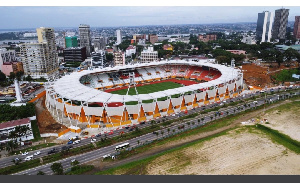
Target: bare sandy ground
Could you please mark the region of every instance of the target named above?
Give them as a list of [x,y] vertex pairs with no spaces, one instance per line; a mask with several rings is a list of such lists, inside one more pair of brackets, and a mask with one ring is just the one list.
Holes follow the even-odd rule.
[[197,144],[179,151],[158,157],[147,166],[146,170],[150,175],[173,174],[220,175],[224,175],[233,174],[237,175],[244,174],[250,175],[254,174],[258,175],[263,174],[289,175],[294,174],[300,174],[300,156],[288,150],[283,146],[275,144],[264,135],[257,131],[249,132],[248,129],[241,127],[236,130],[232,130],[226,135],[218,137],[206,142]]
[[286,110],[274,110],[267,114],[262,116],[262,118],[266,118],[270,124],[264,124],[267,126],[271,128],[279,131],[289,136],[293,139],[300,141],[300,116],[299,118],[300,112],[300,107],[294,106]]

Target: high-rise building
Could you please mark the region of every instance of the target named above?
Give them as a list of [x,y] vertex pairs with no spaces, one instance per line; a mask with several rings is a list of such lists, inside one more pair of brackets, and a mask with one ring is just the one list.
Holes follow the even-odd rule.
[[294,29],[293,34],[296,39],[300,39],[300,16],[295,16],[295,18]]
[[273,21],[273,15],[272,13],[268,11],[265,11],[261,13],[258,13],[257,25],[256,32],[256,39],[260,41],[261,42],[270,42],[271,36],[272,27]]
[[34,78],[38,78],[42,77],[47,78],[47,73],[51,70],[49,64],[48,65],[49,59],[48,61],[49,50],[47,47],[47,43],[26,43],[20,45],[20,53],[23,65],[25,75],[30,75]]
[[282,9],[275,10],[275,16],[273,25],[272,34],[272,38],[277,39],[285,39],[287,23],[288,23],[289,9],[282,8]]
[[121,30],[116,30],[117,38],[117,45],[119,45],[122,41],[122,39]]
[[114,65],[117,66],[124,66],[125,64],[125,53],[121,51],[116,51],[118,52],[114,52]]
[[106,45],[106,41],[105,37],[95,37],[93,41],[94,45],[94,49],[95,51],[98,50],[104,50]]
[[2,68],[3,64],[7,62],[11,62],[16,61],[15,50],[8,50],[4,48],[2,49],[0,49],[0,69],[2,72]]
[[79,29],[79,35],[80,43],[80,47],[86,47],[86,53],[89,58],[91,51],[91,43],[90,30],[90,26],[85,24],[80,24]]
[[149,37],[149,42],[151,42],[151,44],[155,44],[153,43],[158,42],[158,36],[156,35],[151,35],[147,36]]
[[66,48],[74,47],[78,47],[78,43],[77,38],[76,36],[67,36],[66,38],[65,36]]
[[81,62],[85,60],[87,58],[86,53],[86,48],[84,47],[72,47],[64,49],[63,53],[64,57],[64,61],[67,62]]
[[94,52],[92,52],[91,56],[92,66],[96,67],[99,66],[105,66],[106,60],[105,61],[106,56],[105,55],[105,51],[103,50],[97,50]]
[[57,71],[58,67],[58,59],[56,47],[55,42],[55,38],[54,29],[52,28],[46,28],[42,27],[36,29],[37,31],[38,39],[38,43],[29,43],[21,44],[20,47],[20,52],[24,70],[24,74],[26,75],[30,75],[34,78],[45,77],[43,78],[48,78],[48,75],[53,73]]
[[141,63],[151,63],[149,62],[157,61],[158,59],[158,53],[156,50],[155,52],[152,46],[149,46],[148,49],[142,51],[141,54]]

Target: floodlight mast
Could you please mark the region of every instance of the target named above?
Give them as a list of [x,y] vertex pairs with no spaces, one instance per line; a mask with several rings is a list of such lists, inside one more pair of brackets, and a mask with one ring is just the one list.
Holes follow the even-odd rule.
[[134,80],[135,76],[134,72],[130,72],[129,75],[130,82],[129,85],[126,95],[128,95],[131,85],[132,87],[132,84],[135,90],[137,96],[138,94],[138,92],[136,88],[136,84]]

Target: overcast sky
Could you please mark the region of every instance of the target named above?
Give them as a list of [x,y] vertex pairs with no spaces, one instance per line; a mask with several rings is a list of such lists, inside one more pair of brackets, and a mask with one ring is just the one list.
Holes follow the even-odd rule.
[[[271,7],[265,6],[252,6],[226,7],[202,6],[178,7],[171,6],[167,7],[163,6],[157,6],[153,7],[149,6],[127,7],[122,6],[88,7],[68,7],[64,6],[52,7],[47,6],[33,7],[17,7],[10,6],[6,7],[0,7],[1,16],[0,18],[1,22],[0,29],[33,28],[44,26],[45,27],[78,27],[79,24],[88,24],[92,27],[128,26],[151,25],[182,24],[199,24],[222,23],[251,22],[257,22],[257,13],[267,10],[272,12],[282,7],[276,6]],[[300,15],[300,6],[287,7],[284,8],[290,9],[289,17],[289,21],[294,21],[296,15]]]

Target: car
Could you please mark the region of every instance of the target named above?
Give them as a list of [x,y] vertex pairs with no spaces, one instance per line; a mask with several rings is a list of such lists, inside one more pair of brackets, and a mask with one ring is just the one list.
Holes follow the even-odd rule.
[[133,131],[133,128],[130,128],[129,131]]
[[96,142],[96,139],[92,138],[91,137],[91,142]]
[[26,151],[21,154],[22,155],[28,155],[28,152]]
[[129,129],[129,126],[126,126],[125,129]]
[[100,137],[101,135],[101,133],[100,133],[96,135],[96,137]]
[[257,101],[253,101],[254,105],[255,104],[259,103]]
[[76,161],[76,159],[72,159],[71,162],[72,163]]
[[113,134],[113,131],[112,131],[107,134],[111,135]]
[[71,145],[68,145],[69,150],[70,149],[73,148],[73,147],[72,143]]
[[23,160],[28,161],[33,159],[33,155],[29,155],[31,156],[28,156]]
[[159,133],[155,131],[152,133],[156,135]]
[[38,155],[42,152],[38,151],[34,153],[34,155]]
[[143,122],[139,123],[141,124],[145,124],[144,120]]
[[48,154],[50,154],[58,152],[58,149],[54,148],[52,149],[49,151],[48,150]]
[[73,141],[70,141],[66,144],[73,144]]
[[80,140],[76,140],[72,143],[75,144],[81,143],[80,142]]

